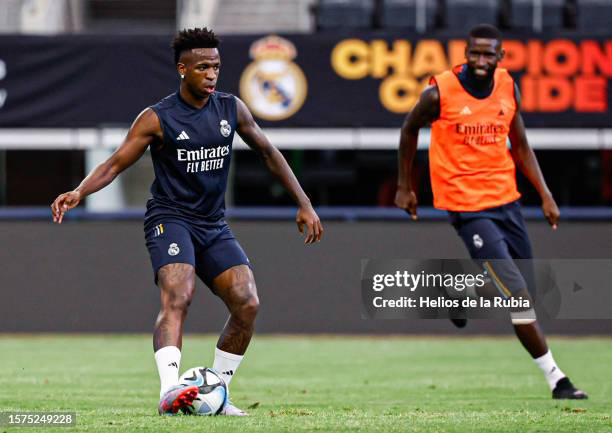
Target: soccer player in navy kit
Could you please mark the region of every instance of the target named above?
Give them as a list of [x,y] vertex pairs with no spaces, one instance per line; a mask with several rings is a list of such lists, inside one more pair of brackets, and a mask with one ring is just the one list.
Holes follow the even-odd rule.
[[[156,178],[151,187],[152,198],[148,201],[144,225],[146,242],[153,266],[155,281],[161,290],[161,308],[156,322],[153,341],[156,361],[161,383],[158,413],[170,416],[192,402],[197,393],[197,388],[178,385],[183,323],[194,292],[196,274],[227,305],[230,315],[217,344],[213,366],[229,385],[242,359],[250,341],[259,304],[255,283],[248,259],[224,220],[224,200],[234,131],[262,157],[268,168],[284,185],[298,205],[296,220],[300,232],[307,230],[305,240],[307,244],[319,241],[323,233],[322,225],[308,198],[281,153],[269,143],[244,103],[235,96],[219,92],[215,89],[220,69],[219,40],[211,30],[196,28],[179,32],[172,43],[180,81],[180,90],[141,112],[132,125],[124,141],[108,160],[96,167],[75,190],[59,195],[51,206],[54,222],[61,223],[65,212],[75,207],[85,197],[107,186],[117,175],[137,161],[149,146]],[[221,414],[243,416],[245,412],[228,403]]]

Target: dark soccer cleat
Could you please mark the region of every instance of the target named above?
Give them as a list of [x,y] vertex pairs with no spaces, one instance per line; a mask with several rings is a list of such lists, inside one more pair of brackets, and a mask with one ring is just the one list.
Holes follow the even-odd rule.
[[465,318],[450,318],[450,321],[458,328],[464,328],[467,324],[467,319]]
[[461,306],[462,307],[449,308],[448,312],[450,321],[458,328],[464,328],[467,324],[467,312],[465,308]]
[[583,391],[576,388],[574,386],[571,382],[568,377],[563,377],[557,382],[555,387],[552,392],[553,399],[588,399],[588,395]]
[[161,415],[168,415],[170,416],[175,415],[182,409],[192,404],[198,393],[198,386],[188,386],[179,384],[168,389],[164,394],[160,400],[158,408],[158,413]]

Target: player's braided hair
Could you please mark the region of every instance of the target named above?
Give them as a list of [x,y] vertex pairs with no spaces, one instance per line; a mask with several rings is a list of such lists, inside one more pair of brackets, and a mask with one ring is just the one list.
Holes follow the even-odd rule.
[[483,38],[501,40],[502,38],[502,34],[498,28],[490,24],[479,24],[470,29],[469,34],[469,38]]
[[220,41],[213,31],[206,28],[194,28],[192,29],[184,29],[177,34],[173,40],[171,45],[174,51],[174,55],[175,63],[178,63],[182,52],[196,48],[218,48]]

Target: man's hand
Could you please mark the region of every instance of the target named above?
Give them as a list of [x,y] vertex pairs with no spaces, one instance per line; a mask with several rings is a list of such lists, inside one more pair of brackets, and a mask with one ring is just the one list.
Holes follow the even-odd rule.
[[415,192],[411,189],[404,187],[398,186],[398,188],[395,197],[395,205],[410,214],[413,220],[417,220],[417,198]]
[[551,226],[553,230],[557,230],[558,223],[560,216],[560,212],[558,207],[553,197],[550,194],[543,197],[542,204],[542,210],[545,217]]
[[64,214],[69,210],[77,206],[81,199],[81,194],[77,191],[72,191],[59,195],[51,205],[52,212],[53,218],[53,222],[61,224],[63,219]]
[[308,244],[318,242],[320,241],[323,234],[323,228],[319,218],[312,206],[309,205],[305,206],[300,206],[296,216],[296,222],[300,233],[304,233],[304,226],[306,226],[307,235],[305,239],[304,243]]

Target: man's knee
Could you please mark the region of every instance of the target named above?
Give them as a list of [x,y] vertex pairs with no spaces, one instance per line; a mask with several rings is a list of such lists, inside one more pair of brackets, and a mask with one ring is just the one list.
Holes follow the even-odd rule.
[[260,305],[259,298],[258,298],[254,281],[250,280],[240,284],[243,287],[235,287],[236,292],[244,294],[242,295],[234,306],[234,314],[238,316],[243,322],[252,322],[257,315]]
[[173,292],[165,299],[162,306],[165,310],[186,312],[191,303],[193,296],[193,288],[187,291]]
[[529,325],[537,321],[537,319],[533,301],[527,289],[522,289],[514,293],[512,297],[521,303],[521,307],[509,308],[511,321],[513,325]]
[[242,313],[245,316],[251,318],[255,318],[259,310],[260,305],[259,300],[257,295],[253,294],[247,300],[241,307]]
[[162,304],[162,310],[169,311],[175,311],[186,312],[193,298],[195,290],[195,279],[193,267],[186,265],[169,268],[164,267],[159,270],[159,281],[161,290]]

